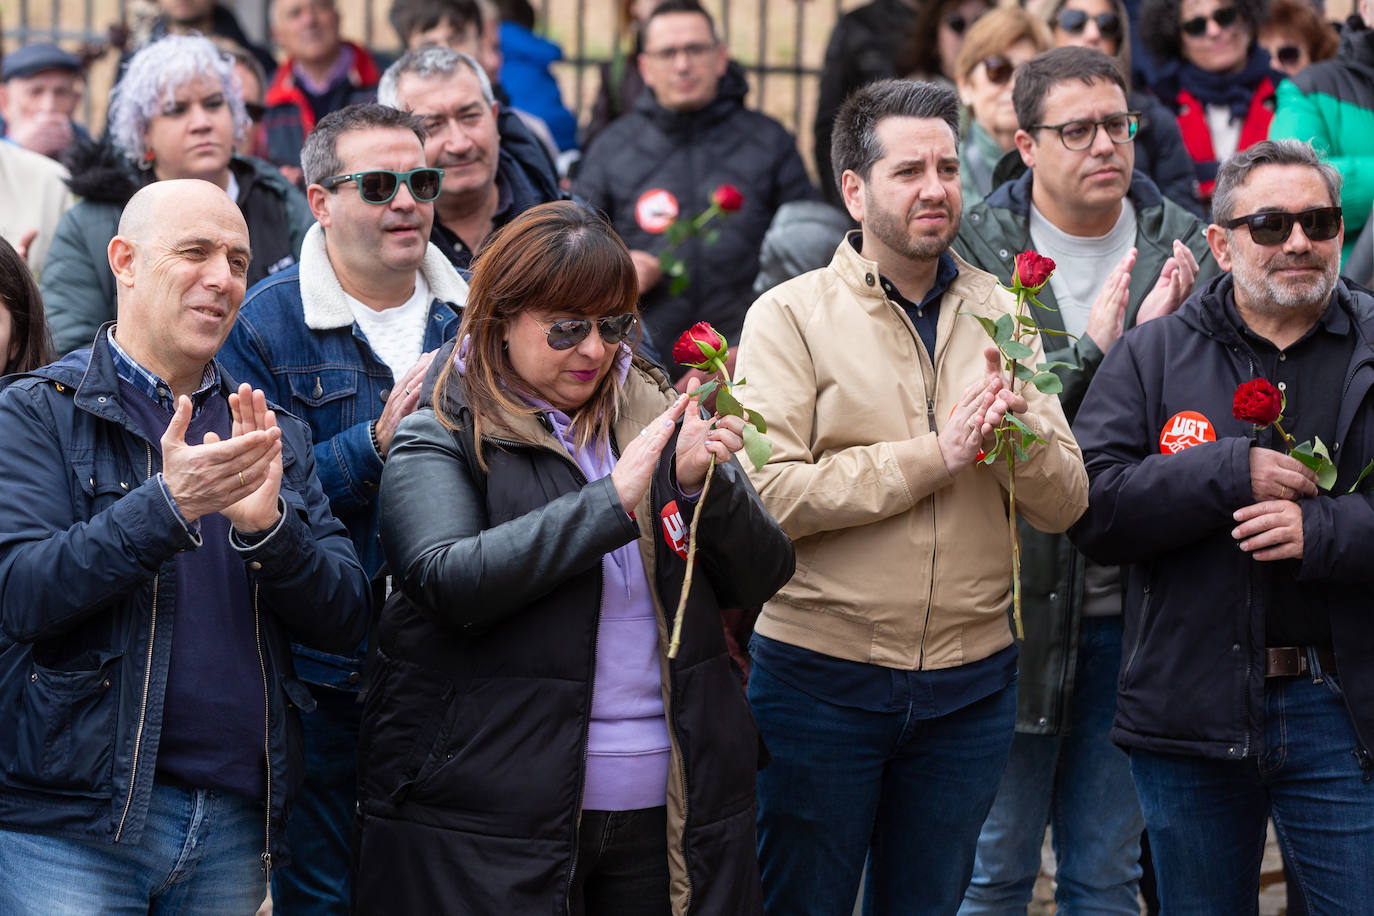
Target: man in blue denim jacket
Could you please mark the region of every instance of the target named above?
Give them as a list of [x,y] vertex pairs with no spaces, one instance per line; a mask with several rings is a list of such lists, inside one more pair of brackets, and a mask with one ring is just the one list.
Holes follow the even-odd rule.
[[[376,577],[385,563],[378,540],[378,483],[395,426],[418,406],[421,380],[434,350],[453,335],[468,291],[465,281],[428,239],[443,173],[426,165],[422,131],[411,114],[376,105],[355,105],[325,116],[307,140],[302,159],[309,201],[318,223],[307,232],[298,266],[279,273],[252,288],[221,358],[232,373],[260,387],[312,427],[319,477],[334,512],[347,527],[367,574]],[[294,647],[301,678],[316,686],[317,710],[305,719],[307,743],[306,783],[288,838],[297,852],[295,866],[277,874],[273,898],[286,913],[348,913],[348,869],[355,787],[355,754],[360,708],[356,700],[366,650],[362,643],[347,657]]]
[[92,347],[10,380],[0,400],[0,702],[7,724],[0,732],[0,878],[6,914],[143,912],[252,913],[264,896],[267,877],[281,858],[285,816],[301,778],[301,732],[295,708],[309,709],[310,695],[293,677],[289,641],[340,650],[360,639],[368,618],[368,582],[342,525],[328,511],[303,423],[270,410],[262,392],[233,383],[214,358],[235,319],[246,285],[250,241],[242,215],[222,190],[207,182],[168,180],[141,189],[128,203],[107,255],[118,284],[118,322],[101,328]]

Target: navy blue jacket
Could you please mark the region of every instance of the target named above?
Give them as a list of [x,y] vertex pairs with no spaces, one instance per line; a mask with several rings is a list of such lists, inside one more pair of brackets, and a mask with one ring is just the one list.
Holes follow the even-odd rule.
[[[108,326],[98,334],[94,348],[10,380],[0,397],[0,616],[0,702],[9,722],[0,732],[0,825],[92,842],[137,844],[143,830],[154,777],[175,618],[175,555],[197,546],[164,496],[157,479],[162,457],[118,402],[118,380],[105,338]],[[281,411],[284,521],[272,538],[244,552],[257,613],[266,709],[263,733],[268,772],[265,851],[281,862],[284,820],[303,773],[303,746],[297,709],[314,706],[307,689],[294,678],[288,639],[323,648],[347,649],[361,638],[369,617],[370,591],[343,525],[332,517],[316,476],[307,429]],[[234,384],[222,373],[224,397]]]
[[[1265,648],[1266,570],[1234,544],[1232,512],[1254,502],[1248,465],[1255,429],[1231,414],[1235,387],[1260,374],[1257,359],[1221,311],[1232,281],[1226,273],[1192,295],[1177,314],[1132,328],[1111,348],[1092,381],[1073,424],[1090,480],[1090,508],[1069,533],[1078,547],[1101,564],[1128,564],[1123,661],[1113,739],[1121,745],[1232,760],[1255,754],[1263,745]],[[1374,541],[1374,495],[1366,478],[1357,494],[1346,494],[1374,453],[1374,296],[1341,280],[1334,295],[1351,320],[1356,342],[1341,393],[1336,436],[1330,445],[1339,475],[1330,492],[1302,500],[1304,553],[1297,576],[1304,590],[1329,608],[1338,675],[1363,749],[1374,748],[1374,571],[1368,548]],[[1161,453],[1161,434],[1184,410],[1201,414],[1215,438],[1169,454]]]
[[[324,493],[335,516],[346,526],[367,576],[376,577],[385,561],[378,539],[378,489],[384,463],[373,446],[369,425],[380,417],[395,381],[390,370],[377,356],[354,320],[325,253],[322,231],[316,225],[306,236],[300,264],[266,279],[250,289],[219,358],[232,376],[263,390],[269,400],[281,404],[308,424],[314,443],[314,461]],[[466,301],[466,284],[432,244],[421,267],[433,295],[423,343],[424,352],[436,350],[456,333],[460,309]],[[342,689],[357,688],[366,654],[364,645],[349,646],[346,655],[329,654],[307,645],[296,645],[298,673],[305,682]]]

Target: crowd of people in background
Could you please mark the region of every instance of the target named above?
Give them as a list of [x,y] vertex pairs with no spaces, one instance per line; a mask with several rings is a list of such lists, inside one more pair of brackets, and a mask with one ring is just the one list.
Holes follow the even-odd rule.
[[[821,69],[810,164],[787,127],[749,105],[750,77],[699,0],[621,0],[612,50],[581,125],[555,78],[563,50],[542,33],[530,0],[393,0],[394,55],[347,39],[334,0],[271,0],[268,45],[216,0],[160,0],[122,53],[103,125],[79,120],[90,57],[44,41],[11,46],[0,62],[0,612],[0,867],[7,912],[383,913],[754,914],[1024,914],[1050,837],[1060,911],[1125,914],[1253,912],[1267,824],[1278,834],[1292,915],[1359,913],[1374,896],[1374,630],[1364,612],[1374,594],[1374,294],[1374,0],[1338,24],[1313,0],[875,0],[837,17]],[[719,357],[694,367],[681,348],[704,321]],[[1027,251],[1053,258],[1053,273],[1027,282]]]

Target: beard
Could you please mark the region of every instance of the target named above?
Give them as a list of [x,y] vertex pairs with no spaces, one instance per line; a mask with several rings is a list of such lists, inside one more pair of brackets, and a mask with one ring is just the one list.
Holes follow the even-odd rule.
[[[1339,258],[1323,259],[1314,252],[1299,256],[1277,255],[1267,263],[1259,264],[1246,256],[1233,259],[1232,272],[1234,283],[1250,307],[1261,313],[1274,314],[1323,306],[1329,301],[1338,278]],[[1281,279],[1275,275],[1278,270],[1295,267],[1314,268],[1322,270],[1319,275],[1300,279]]]
[[[876,202],[866,189],[864,229],[889,249],[912,260],[930,260],[937,257],[949,248],[958,231],[961,214],[953,209],[947,201],[935,206],[917,205],[900,216],[896,211],[876,206]],[[916,213],[929,213],[938,210],[950,217],[945,230],[934,234],[912,235],[911,220]]]

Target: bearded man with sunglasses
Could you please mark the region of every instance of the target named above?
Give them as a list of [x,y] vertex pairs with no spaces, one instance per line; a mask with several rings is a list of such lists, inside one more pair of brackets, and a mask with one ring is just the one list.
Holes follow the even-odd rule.
[[[414,115],[381,105],[363,103],[326,115],[307,139],[301,158],[310,206],[318,222],[307,232],[299,264],[252,288],[220,357],[234,378],[251,382],[310,425],[319,475],[333,512],[347,527],[368,576],[376,578],[385,561],[378,540],[378,484],[396,425],[418,407],[421,381],[433,352],[453,335],[467,292],[466,283],[429,238],[444,170],[426,166],[423,129]],[[367,647],[361,644],[348,655],[329,655],[297,647],[296,666],[301,679],[311,684],[318,707],[305,721],[307,742],[306,783],[287,837],[295,853],[295,864],[274,876],[274,900],[287,913],[346,914],[356,771],[354,761],[360,709],[356,701]]]
[[[1038,297],[1049,310],[1033,310],[1049,360],[1062,361],[1060,403],[1071,421],[1095,372],[1125,328],[1173,313],[1192,290],[1196,278],[1218,272],[1201,224],[1133,166],[1139,113],[1127,109],[1127,87],[1117,62],[1090,47],[1061,47],[1035,57],[1019,69],[1013,99],[1020,126],[1014,140],[1028,171],[970,209],[954,246],[972,263],[1010,285],[1015,253],[1031,248],[1054,259],[1058,268]],[[1038,876],[1046,826],[1051,826],[1058,863],[1055,898],[1063,912],[1138,914],[1140,812],[1125,755],[1109,740],[1122,642],[1122,587],[1119,568],[1085,561],[1066,537],[1021,525],[1024,635],[1018,677],[1017,732],[995,803],[982,828],[974,874],[960,911],[963,916],[1024,913]]]
[[[1253,912],[1267,820],[1271,814],[1309,912],[1362,913],[1374,897],[1374,871],[1368,867],[1374,832],[1374,580],[1368,549],[1374,534],[1374,496],[1363,473],[1374,457],[1374,296],[1338,278],[1342,231],[1339,174],[1305,143],[1263,140],[1229,160],[1219,171],[1208,243],[1223,273],[1189,298],[1175,316],[1131,330],[1106,354],[1073,424],[1091,480],[1090,509],[1070,533],[1076,545],[1097,563],[1126,565],[1124,655],[1112,739],[1126,748],[1151,844],[1163,910],[1172,914]],[[1282,420],[1262,428],[1232,415],[1236,388],[1259,377],[1281,391]],[[1291,443],[1322,440],[1335,467],[1320,489],[1316,473],[1287,453]]]

